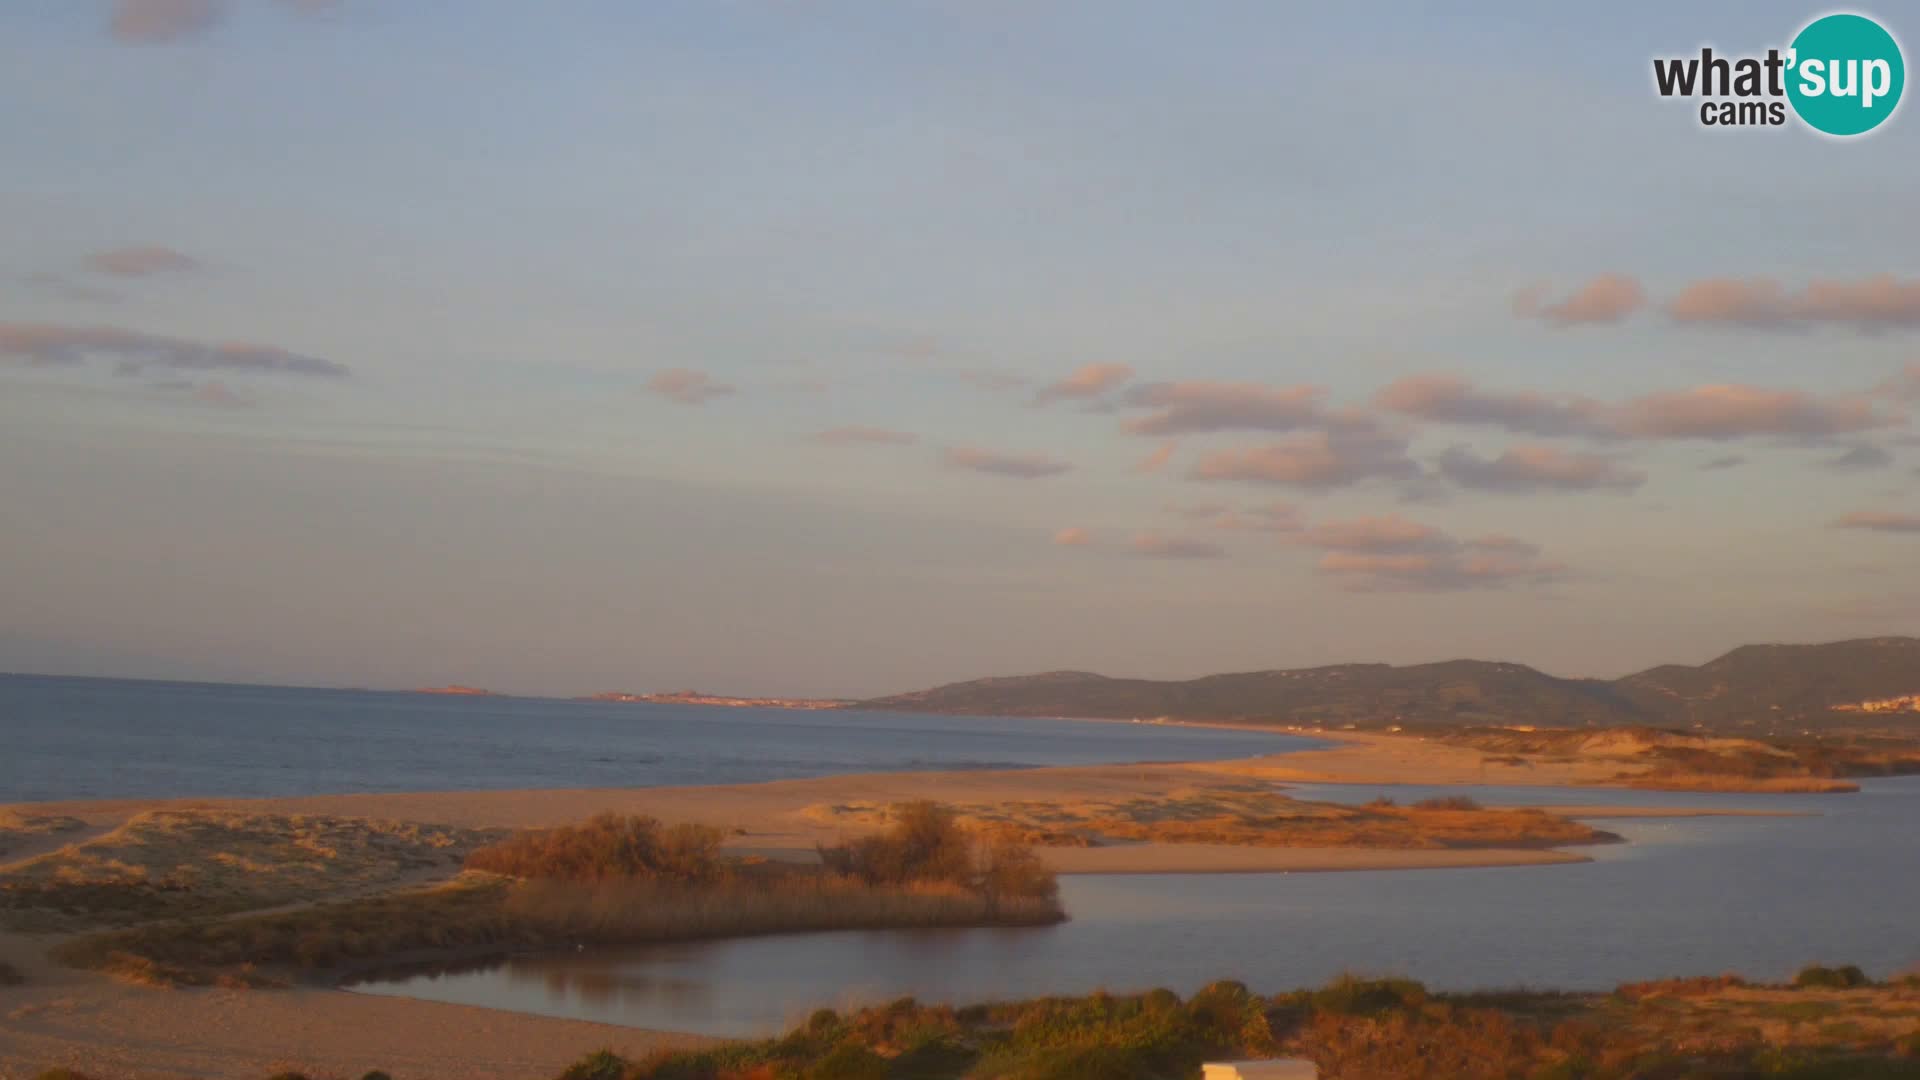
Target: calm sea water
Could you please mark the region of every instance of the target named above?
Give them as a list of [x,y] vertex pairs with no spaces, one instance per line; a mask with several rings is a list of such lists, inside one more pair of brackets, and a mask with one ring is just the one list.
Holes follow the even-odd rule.
[[[1870,782],[1861,795],[1769,797],[1497,788],[1467,789],[1487,803],[1738,806],[1807,811],[1812,816],[1779,818],[1617,819],[1600,823],[1631,843],[1591,848],[1595,863],[1521,868],[1281,874],[1067,877],[1061,890],[1072,921],[1043,929],[827,933],[517,960],[490,969],[365,986],[361,990],[658,1028],[741,1036],[779,1031],[814,1008],[879,1002],[910,994],[928,1001],[960,1002],[1165,986],[1184,993],[1223,976],[1269,991],[1322,983],[1342,972],[1404,973],[1441,988],[1543,987],[1603,989],[1630,980],[1729,971],[1780,979],[1808,962],[1856,963],[1882,975],[1920,964],[1920,927],[1911,914],[1920,879],[1920,778]],[[1442,789],[1314,786],[1299,789],[1308,797],[1361,801],[1386,792],[1404,801]]]
[[615,787],[738,783],[859,773],[1217,759],[1248,756],[1318,745],[1306,739],[1258,732],[1077,721],[750,709],[0,675],[0,802],[196,796],[278,796],[367,792]]

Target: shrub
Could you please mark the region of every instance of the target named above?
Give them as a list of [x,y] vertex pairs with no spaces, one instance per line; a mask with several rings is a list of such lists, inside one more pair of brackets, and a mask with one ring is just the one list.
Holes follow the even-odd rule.
[[959,825],[953,811],[929,800],[897,804],[890,809],[892,823],[886,831],[835,847],[820,848],[821,861],[835,872],[859,878],[871,885],[900,885],[912,882],[972,883],[972,845],[966,831]]
[[806,1080],[887,1080],[888,1062],[873,1050],[854,1042],[843,1042],[807,1069],[803,1075]]
[[1006,899],[1053,901],[1057,894],[1056,879],[1025,843],[1004,833],[977,838],[960,824],[953,810],[934,802],[925,800],[896,804],[889,809],[891,823],[884,831],[840,845],[818,847],[819,859],[829,871],[879,888],[915,885],[952,885],[978,892],[995,908]]
[[1482,805],[1469,796],[1447,796],[1422,799],[1412,804],[1415,809],[1434,811],[1477,811],[1483,809]]
[[46,1070],[38,1074],[35,1080],[91,1080],[90,1076],[62,1067]]
[[622,1080],[628,1069],[628,1063],[607,1048],[590,1054],[575,1062],[560,1074],[559,1080]]
[[381,1070],[372,1070],[363,1074],[359,1080],[392,1080],[391,1076],[387,1073]]
[[689,881],[706,880],[716,875],[720,867],[717,853],[725,833],[712,827],[692,824],[665,826],[652,817],[602,813],[581,824],[521,832],[501,842],[474,850],[465,861],[468,868],[522,878],[592,881],[639,877]]
[[1871,980],[1859,966],[1851,965],[1836,968],[1814,965],[1802,969],[1795,977],[1793,985],[1797,988],[1853,989],[1872,985]]
[[1425,1002],[1427,995],[1424,985],[1414,980],[1399,978],[1366,979],[1351,975],[1345,975],[1312,994],[1312,1005],[1318,1011],[1337,1015],[1356,1016],[1376,1015],[1401,1009],[1417,1007]]
[[16,968],[4,961],[0,961],[0,986],[14,986],[21,985],[26,981],[24,976]]

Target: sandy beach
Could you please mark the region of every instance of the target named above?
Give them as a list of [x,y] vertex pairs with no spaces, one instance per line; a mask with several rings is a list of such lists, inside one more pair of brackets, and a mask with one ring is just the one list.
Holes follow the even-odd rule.
[[[0,870],[18,872],[116,843],[178,810],[322,820],[330,843],[366,845],[404,835],[426,861],[404,875],[369,878],[386,887],[448,876],[454,867],[432,868],[431,853],[448,830],[478,831],[559,825],[605,811],[714,825],[729,830],[728,850],[779,859],[812,859],[816,844],[842,840],[862,819],[863,808],[926,797],[955,805],[1074,808],[1135,800],[1271,791],[1274,782],[1593,784],[1618,770],[1607,765],[1486,767],[1476,752],[1403,738],[1359,736],[1324,749],[1243,761],[851,776],[716,787],[338,795],[297,798],[81,802],[24,806],[44,831],[21,830],[0,860]],[[0,1080],[33,1075],[59,1064],[110,1077],[255,1079],[294,1065],[317,1075],[352,1075],[377,1066],[404,1077],[546,1078],[583,1053],[609,1045],[627,1054],[701,1041],[695,1037],[327,990],[150,989],[55,966],[43,955],[56,936],[0,935],[0,958],[27,976],[25,985],[0,989]],[[1299,872],[1536,865],[1585,861],[1577,851],[1549,848],[1410,849],[1351,847],[1279,847],[1208,843],[1121,843],[1039,849],[1048,866],[1066,874]],[[1710,811],[1566,806],[1551,811],[1562,816],[1690,816]],[[379,837],[339,836],[341,819],[391,822]],[[346,891],[366,875],[321,878]]]

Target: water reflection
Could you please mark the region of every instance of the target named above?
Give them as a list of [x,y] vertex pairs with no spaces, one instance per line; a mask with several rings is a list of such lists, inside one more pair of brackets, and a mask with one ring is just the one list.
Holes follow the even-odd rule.
[[[904,996],[958,1002],[1163,985],[1184,993],[1224,976],[1267,990],[1317,984],[1343,971],[1402,972],[1448,988],[1534,986],[1605,988],[1632,979],[1733,970],[1776,979],[1809,962],[1856,962],[1881,975],[1920,962],[1920,937],[1913,933],[1905,899],[1920,893],[1920,778],[1872,782],[1853,796],[1741,796],[1588,790],[1482,789],[1471,793],[1488,804],[1561,802],[1576,805],[1751,807],[1809,812],[1807,817],[1613,818],[1605,824],[1630,842],[1586,849],[1595,862],[1568,866],[1332,873],[1075,877],[1062,881],[1071,922],[1052,928],[814,934],[518,960],[486,971],[386,983],[367,990],[659,1028],[745,1035],[782,1030],[818,1006],[847,1007]],[[1405,803],[1426,791],[1370,785],[1303,789],[1304,796],[1365,801],[1385,792]]]

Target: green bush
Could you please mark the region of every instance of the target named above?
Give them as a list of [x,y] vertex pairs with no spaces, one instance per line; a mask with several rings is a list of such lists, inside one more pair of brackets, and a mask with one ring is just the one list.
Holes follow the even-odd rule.
[[1836,968],[1814,965],[1802,969],[1796,976],[1793,985],[1797,988],[1855,989],[1872,985],[1872,981],[1859,966],[1851,965]]
[[588,1055],[568,1067],[560,1076],[559,1080],[622,1080],[628,1069],[628,1063],[607,1048]]
[[805,1080],[887,1080],[888,1061],[869,1048],[854,1042],[843,1042],[812,1065],[803,1075]]
[[1369,1016],[1419,1006],[1426,1001],[1427,993],[1423,984],[1413,980],[1401,978],[1366,979],[1346,974],[1312,995],[1312,1005],[1317,1011],[1346,1016]]

